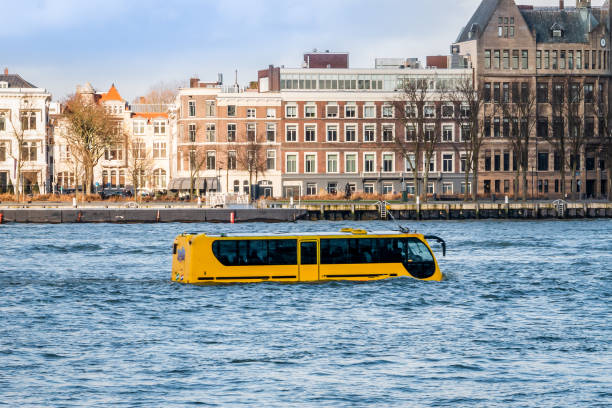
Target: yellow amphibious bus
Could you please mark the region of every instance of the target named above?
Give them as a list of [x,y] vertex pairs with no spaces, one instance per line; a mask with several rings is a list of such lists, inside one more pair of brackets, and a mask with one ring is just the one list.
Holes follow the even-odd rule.
[[172,281],[194,284],[213,284],[235,282],[259,282],[263,281],[294,282],[340,280],[365,281],[407,276],[422,280],[440,281],[443,276],[426,239],[433,239],[441,243],[445,255],[446,243],[438,237],[409,233],[385,232],[368,232],[364,230],[344,229],[337,233],[320,233],[281,235],[260,235],[234,234],[206,235],[182,234],[175,239],[173,249]]

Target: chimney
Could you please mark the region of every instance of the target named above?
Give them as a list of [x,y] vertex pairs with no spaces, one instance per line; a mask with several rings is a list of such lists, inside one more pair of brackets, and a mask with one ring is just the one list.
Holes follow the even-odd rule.
[[559,0],[559,9],[562,10],[564,9],[564,0]]
[[5,68],[4,71],[4,75],[8,75],[9,73],[8,68]]
[[195,77],[191,77],[193,78],[190,78],[190,88],[197,88],[199,83],[199,78]]

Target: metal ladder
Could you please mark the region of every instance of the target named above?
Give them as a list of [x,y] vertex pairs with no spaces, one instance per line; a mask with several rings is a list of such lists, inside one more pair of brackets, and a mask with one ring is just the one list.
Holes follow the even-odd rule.
[[380,218],[383,220],[387,220],[388,214],[387,207],[389,203],[385,201],[380,201],[376,204],[379,206]]
[[563,218],[567,209],[567,202],[561,199],[553,201],[553,204],[555,207],[557,214],[557,216]]

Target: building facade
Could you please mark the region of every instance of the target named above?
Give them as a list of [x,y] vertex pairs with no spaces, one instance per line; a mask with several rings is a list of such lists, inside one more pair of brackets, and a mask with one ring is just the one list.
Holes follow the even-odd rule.
[[[578,0],[575,7],[565,7],[564,1],[560,1],[558,7],[517,6],[513,0],[483,0],[451,49],[454,53],[468,56],[475,73],[476,85],[484,90],[484,107],[482,112],[485,139],[479,160],[480,172],[478,190],[484,196],[495,194],[511,194],[522,189],[513,182],[517,159],[509,138],[514,118],[504,117],[502,105],[519,100],[526,95],[537,96],[533,118],[529,150],[528,195],[543,198],[554,198],[562,196],[560,168],[565,165],[567,174],[565,192],[574,191],[584,197],[601,198],[607,193],[606,168],[612,164],[605,162],[600,145],[596,140],[599,133],[605,131],[604,118],[609,115],[610,80],[612,73],[610,66],[610,14],[608,1],[601,7],[592,7],[590,0]],[[550,142],[562,132],[569,133],[568,121],[557,108],[568,101],[574,91],[579,95],[579,115],[585,117],[580,126],[587,139],[577,158],[569,158],[570,150],[558,151],[558,145]],[[573,159],[577,165],[577,184],[573,185],[569,165]],[[600,102],[605,109],[596,108]]]
[[6,68],[0,78],[0,192],[6,192],[11,191],[16,192],[16,186],[20,184],[20,191],[27,194],[40,192],[45,194],[50,188],[50,175],[48,155],[48,106],[52,97],[45,89],[36,87],[16,74],[10,74]]

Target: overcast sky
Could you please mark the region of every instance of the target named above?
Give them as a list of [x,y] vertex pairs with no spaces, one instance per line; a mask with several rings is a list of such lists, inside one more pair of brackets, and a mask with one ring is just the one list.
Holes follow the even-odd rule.
[[[195,74],[202,80],[216,80],[218,71],[224,74],[226,83],[234,83],[234,70],[238,69],[240,85],[256,78],[256,71],[271,65],[299,66],[303,52],[314,49],[350,52],[350,67],[373,67],[375,57],[423,57],[427,55],[448,54],[450,45],[479,5],[480,0],[313,0],[291,2],[279,0],[0,0],[3,18],[0,27],[0,66],[20,74],[27,80],[52,92],[55,100],[61,100],[78,85],[89,81],[97,89],[105,91],[114,82],[124,98],[130,100],[145,93],[156,83],[186,81]],[[517,4],[558,5],[558,0],[518,0]],[[565,0],[567,6],[574,6],[574,0]],[[601,5],[604,0],[593,0],[593,5]]]

